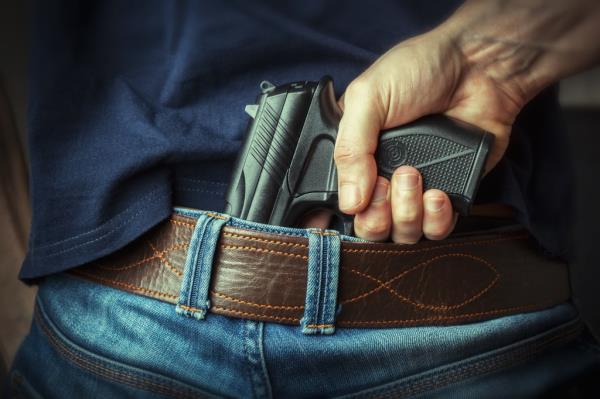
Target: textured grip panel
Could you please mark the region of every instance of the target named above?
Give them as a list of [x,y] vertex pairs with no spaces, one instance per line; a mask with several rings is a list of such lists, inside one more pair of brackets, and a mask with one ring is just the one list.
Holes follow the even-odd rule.
[[463,195],[464,190],[468,180],[473,162],[474,154],[472,153],[425,167],[419,168],[423,177],[424,186],[424,190],[435,188],[442,190],[449,194]]
[[387,138],[383,137],[379,144],[377,156],[379,171],[381,175],[390,178],[396,168],[403,165],[410,165],[415,167],[421,172],[425,189],[436,188],[449,193],[462,194],[470,176],[476,150],[442,137],[428,134],[412,134],[410,135]]

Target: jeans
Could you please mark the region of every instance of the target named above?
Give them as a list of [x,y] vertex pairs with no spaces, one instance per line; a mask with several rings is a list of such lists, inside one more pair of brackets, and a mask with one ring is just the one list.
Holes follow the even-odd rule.
[[[370,329],[338,328],[314,332],[309,325],[293,326],[231,318],[213,314],[190,314],[173,305],[62,274],[48,277],[40,285],[32,327],[16,357],[11,373],[10,389],[15,397],[71,398],[116,397],[160,398],[169,397],[301,398],[324,397],[364,398],[440,397],[459,398],[506,398],[532,397],[548,393],[599,367],[600,350],[581,334],[581,324],[572,305],[567,303],[545,310],[463,325]],[[214,220],[199,211],[178,210],[187,214],[204,215],[187,257],[201,261],[187,262],[182,287],[182,300],[203,304],[203,293],[209,282],[212,253],[222,224],[227,223],[274,232],[286,231],[310,237],[311,231],[262,225],[229,218]],[[334,296],[336,284],[327,284],[318,290],[307,289],[306,319],[318,314],[317,322],[328,321],[329,297]],[[335,242],[329,242],[329,256],[309,257],[309,281],[315,270],[327,270],[327,263],[335,263]]]

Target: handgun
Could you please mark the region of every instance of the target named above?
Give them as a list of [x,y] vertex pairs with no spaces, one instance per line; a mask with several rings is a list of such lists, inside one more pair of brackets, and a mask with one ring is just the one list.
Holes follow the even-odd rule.
[[[303,214],[313,209],[328,208],[345,220],[343,233],[350,234],[352,226],[338,209],[337,172],[333,156],[338,127],[342,113],[336,102],[332,79],[326,75],[319,81],[300,81],[276,86],[265,81],[260,84],[261,91],[255,104],[246,106],[246,112],[251,116],[246,137],[232,174],[226,197],[225,213],[247,220],[281,226],[296,226]],[[447,193],[455,211],[462,215],[467,215],[473,202],[494,136],[490,133],[471,125],[440,115],[430,115],[408,124],[381,132],[375,157],[379,175],[390,179],[397,166],[413,165],[422,175],[424,189],[437,188]]]

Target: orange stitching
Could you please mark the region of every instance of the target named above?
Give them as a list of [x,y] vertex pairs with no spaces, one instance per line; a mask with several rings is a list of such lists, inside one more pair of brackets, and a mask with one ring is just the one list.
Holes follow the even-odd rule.
[[293,306],[275,305],[261,304],[242,300],[220,293],[215,291],[211,291],[212,294],[218,297],[221,297],[234,302],[261,308],[275,309],[288,310],[300,310],[304,309],[304,306]]
[[164,254],[165,253],[171,252],[182,249],[186,249],[189,247],[189,243],[180,243],[159,251],[160,252]]
[[320,231],[314,231],[318,234],[322,236],[336,236],[340,234],[334,232],[330,232],[324,231],[326,232]]
[[150,261],[156,259],[156,255],[153,254],[151,257],[144,258],[141,260],[132,264],[119,267],[112,267],[99,265],[98,267],[103,270],[116,271],[120,271],[129,269],[134,268]]
[[217,213],[206,212],[206,215],[212,217],[224,220],[227,220],[227,218],[223,216],[216,214]]
[[94,280],[128,288],[134,291],[146,293],[150,295],[154,295],[171,299],[178,299],[178,297],[170,294],[159,291],[153,290],[138,286],[114,280],[99,277],[95,275],[88,273],[83,272],[80,270],[73,270],[72,272],[86,277]]
[[157,251],[149,242],[147,242],[151,247],[153,251],[153,256],[145,258],[137,262],[130,265],[126,265],[118,267],[101,266],[103,265],[98,266],[100,269],[112,271],[121,271],[130,269],[148,262],[157,258],[161,259],[160,258],[161,254],[181,249],[185,249],[188,247],[188,243],[174,245],[161,251]]
[[324,328],[335,327],[335,325],[331,324],[313,324],[305,326],[308,328]]
[[227,312],[244,316],[257,317],[259,317],[270,320],[284,320],[298,322],[301,320],[299,318],[285,317],[281,317],[265,315],[254,313],[239,311],[223,307],[215,306],[212,307],[213,310],[221,310]]
[[[580,329],[569,326],[566,327],[562,326],[560,331],[542,337],[531,345],[524,345],[503,354],[496,358],[476,362],[468,366],[455,369],[452,373],[455,378],[453,381],[461,381],[474,376],[500,369],[507,362],[501,358],[509,360],[513,359],[512,363],[521,362],[536,356],[544,351],[548,348],[574,338],[580,334]],[[435,384],[430,377],[420,380],[406,389],[398,390],[398,389],[373,397],[379,399],[390,398],[394,398],[407,395],[414,396],[429,390],[433,387],[438,388],[442,386]],[[447,382],[441,385],[448,386]],[[440,378],[436,374],[434,378]],[[403,392],[402,396],[399,392]]]
[[273,250],[247,246],[222,245],[222,248],[227,249],[242,250],[246,250],[256,252],[270,253],[283,256],[300,258],[304,260],[308,260],[308,257],[303,255],[289,253],[278,251]]
[[185,305],[181,304],[178,304],[177,306],[185,310],[187,310],[197,312],[206,312],[206,310],[198,308]]
[[188,222],[181,221],[173,219],[169,219],[170,222],[176,225],[179,225],[187,227],[194,228],[195,226],[195,224]]
[[49,339],[51,343],[56,349],[68,358],[87,370],[100,374],[105,373],[104,376],[110,378],[113,376],[114,380],[130,383],[133,387],[141,388],[147,390],[143,384],[151,386],[169,395],[174,393],[187,395],[190,391],[184,391],[180,389],[167,386],[151,380],[146,377],[140,376],[135,376],[112,369],[100,364],[95,363],[91,360],[86,358],[75,350],[67,347],[64,343],[60,342],[50,328],[42,318],[37,310],[34,316],[41,326],[44,332]]
[[236,238],[241,238],[250,240],[254,241],[263,242],[271,244],[282,245],[286,246],[306,248],[307,246],[306,244],[294,243],[290,243],[282,241],[265,239],[260,238],[246,235],[224,232],[223,235],[224,236]]
[[467,318],[485,315],[503,313],[515,311],[522,311],[530,309],[542,309],[546,306],[526,305],[525,306],[505,308],[503,309],[498,309],[482,312],[469,313],[453,316],[438,316],[416,319],[402,319],[384,320],[362,321],[341,321],[337,324],[354,325],[386,324],[403,324],[428,321],[440,321],[444,320],[451,321],[455,320],[456,321]]
[[[448,381],[462,381],[475,376],[480,376],[486,373],[497,371],[507,364],[505,360],[495,358],[491,360],[483,361],[479,361],[474,364],[456,370],[452,373],[454,378],[438,385],[432,381],[431,377],[422,380],[411,386],[407,389],[402,390],[404,396],[408,395],[414,396],[429,390],[433,387],[438,388],[449,386]],[[536,356],[549,348],[565,342],[574,338],[581,333],[577,330],[572,328],[570,330],[564,331],[560,331],[554,335],[544,337],[530,346],[524,345],[507,353],[498,356],[498,357],[513,359],[512,364],[524,362]],[[398,389],[389,392],[383,396],[378,396],[373,398],[380,399],[387,399],[399,397]],[[437,375],[433,378],[440,378]]]
[[469,245],[480,245],[493,243],[503,241],[517,240],[529,238],[529,234],[518,236],[476,241],[457,243],[448,244],[434,247],[417,249],[413,250],[391,250],[363,249],[344,249],[341,251],[348,253],[375,253],[398,254],[404,254],[424,252]]
[[[514,311],[521,311],[531,309],[544,308],[544,306],[527,305],[525,306],[491,310],[492,311],[470,313],[454,316],[438,316],[416,319],[403,319],[385,320],[363,321],[340,321],[339,325],[365,325],[388,324],[405,324],[418,322],[437,321],[445,320],[448,321],[456,321],[463,320],[466,318],[485,315],[503,313]],[[270,320],[285,320],[299,322],[299,318],[269,316],[255,313],[245,312],[222,307],[214,306],[213,310],[220,310],[244,316],[259,317]]]
[[[165,266],[175,274],[179,277],[183,277],[183,273],[173,266],[164,255],[166,251],[159,251],[152,243],[148,241],[147,244],[151,247],[154,252],[156,257],[157,257],[161,260],[161,264]],[[187,248],[187,243],[186,246]]]
[[[389,284],[401,278],[417,269],[422,267],[438,259],[446,256],[445,254],[443,255],[439,255],[424,262],[419,263],[411,268],[402,272],[396,276],[387,281],[386,283]],[[385,287],[379,286],[367,292],[345,301],[340,303],[343,304],[354,302],[359,299],[363,298]],[[342,269],[349,269],[352,273],[354,269],[346,267],[342,267]]]
[[[385,288],[389,292],[400,299],[418,308],[436,311],[444,311],[456,309],[474,301],[483,295],[493,287],[501,276],[494,266],[485,260],[468,254],[453,253],[437,256],[425,262],[423,262],[393,278],[385,282],[371,275],[359,271],[355,269],[348,269],[353,273],[376,282],[380,285],[371,290],[356,297],[341,302],[341,304],[351,303],[368,296],[375,292]],[[490,268],[496,275],[494,279],[482,290],[471,297],[456,305],[428,305],[413,300],[402,295],[392,287],[389,284],[405,276],[409,273],[417,269],[425,266],[433,262],[438,259],[442,258],[452,256],[458,257],[463,256],[483,263]]]

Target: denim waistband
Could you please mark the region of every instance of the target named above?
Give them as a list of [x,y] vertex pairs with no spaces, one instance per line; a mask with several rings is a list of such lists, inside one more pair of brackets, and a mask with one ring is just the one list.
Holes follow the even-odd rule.
[[341,234],[334,230],[293,228],[269,225],[244,220],[221,213],[183,208],[174,208],[177,214],[198,218],[188,250],[180,295],[176,311],[185,316],[203,319],[210,308],[209,289],[215,251],[222,227],[226,225],[234,227],[256,230],[262,232],[308,238],[307,280],[304,316],[301,321],[302,332],[306,334],[332,334],[335,330],[335,319],[338,312],[337,297],[341,241],[358,242],[367,242],[358,238]]
[[177,208],[174,215],[119,252],[73,271],[73,273],[97,282],[174,304],[179,314],[201,320],[209,313],[244,319],[299,325],[304,334],[332,334],[337,327],[391,327],[413,325],[455,324],[498,317],[502,315],[545,309],[568,300],[570,296],[565,263],[545,259],[529,240],[530,236],[519,226],[485,229],[456,235],[443,242],[423,242],[410,247],[391,243],[371,243],[330,230],[280,227],[242,220],[220,213],[182,208]]

